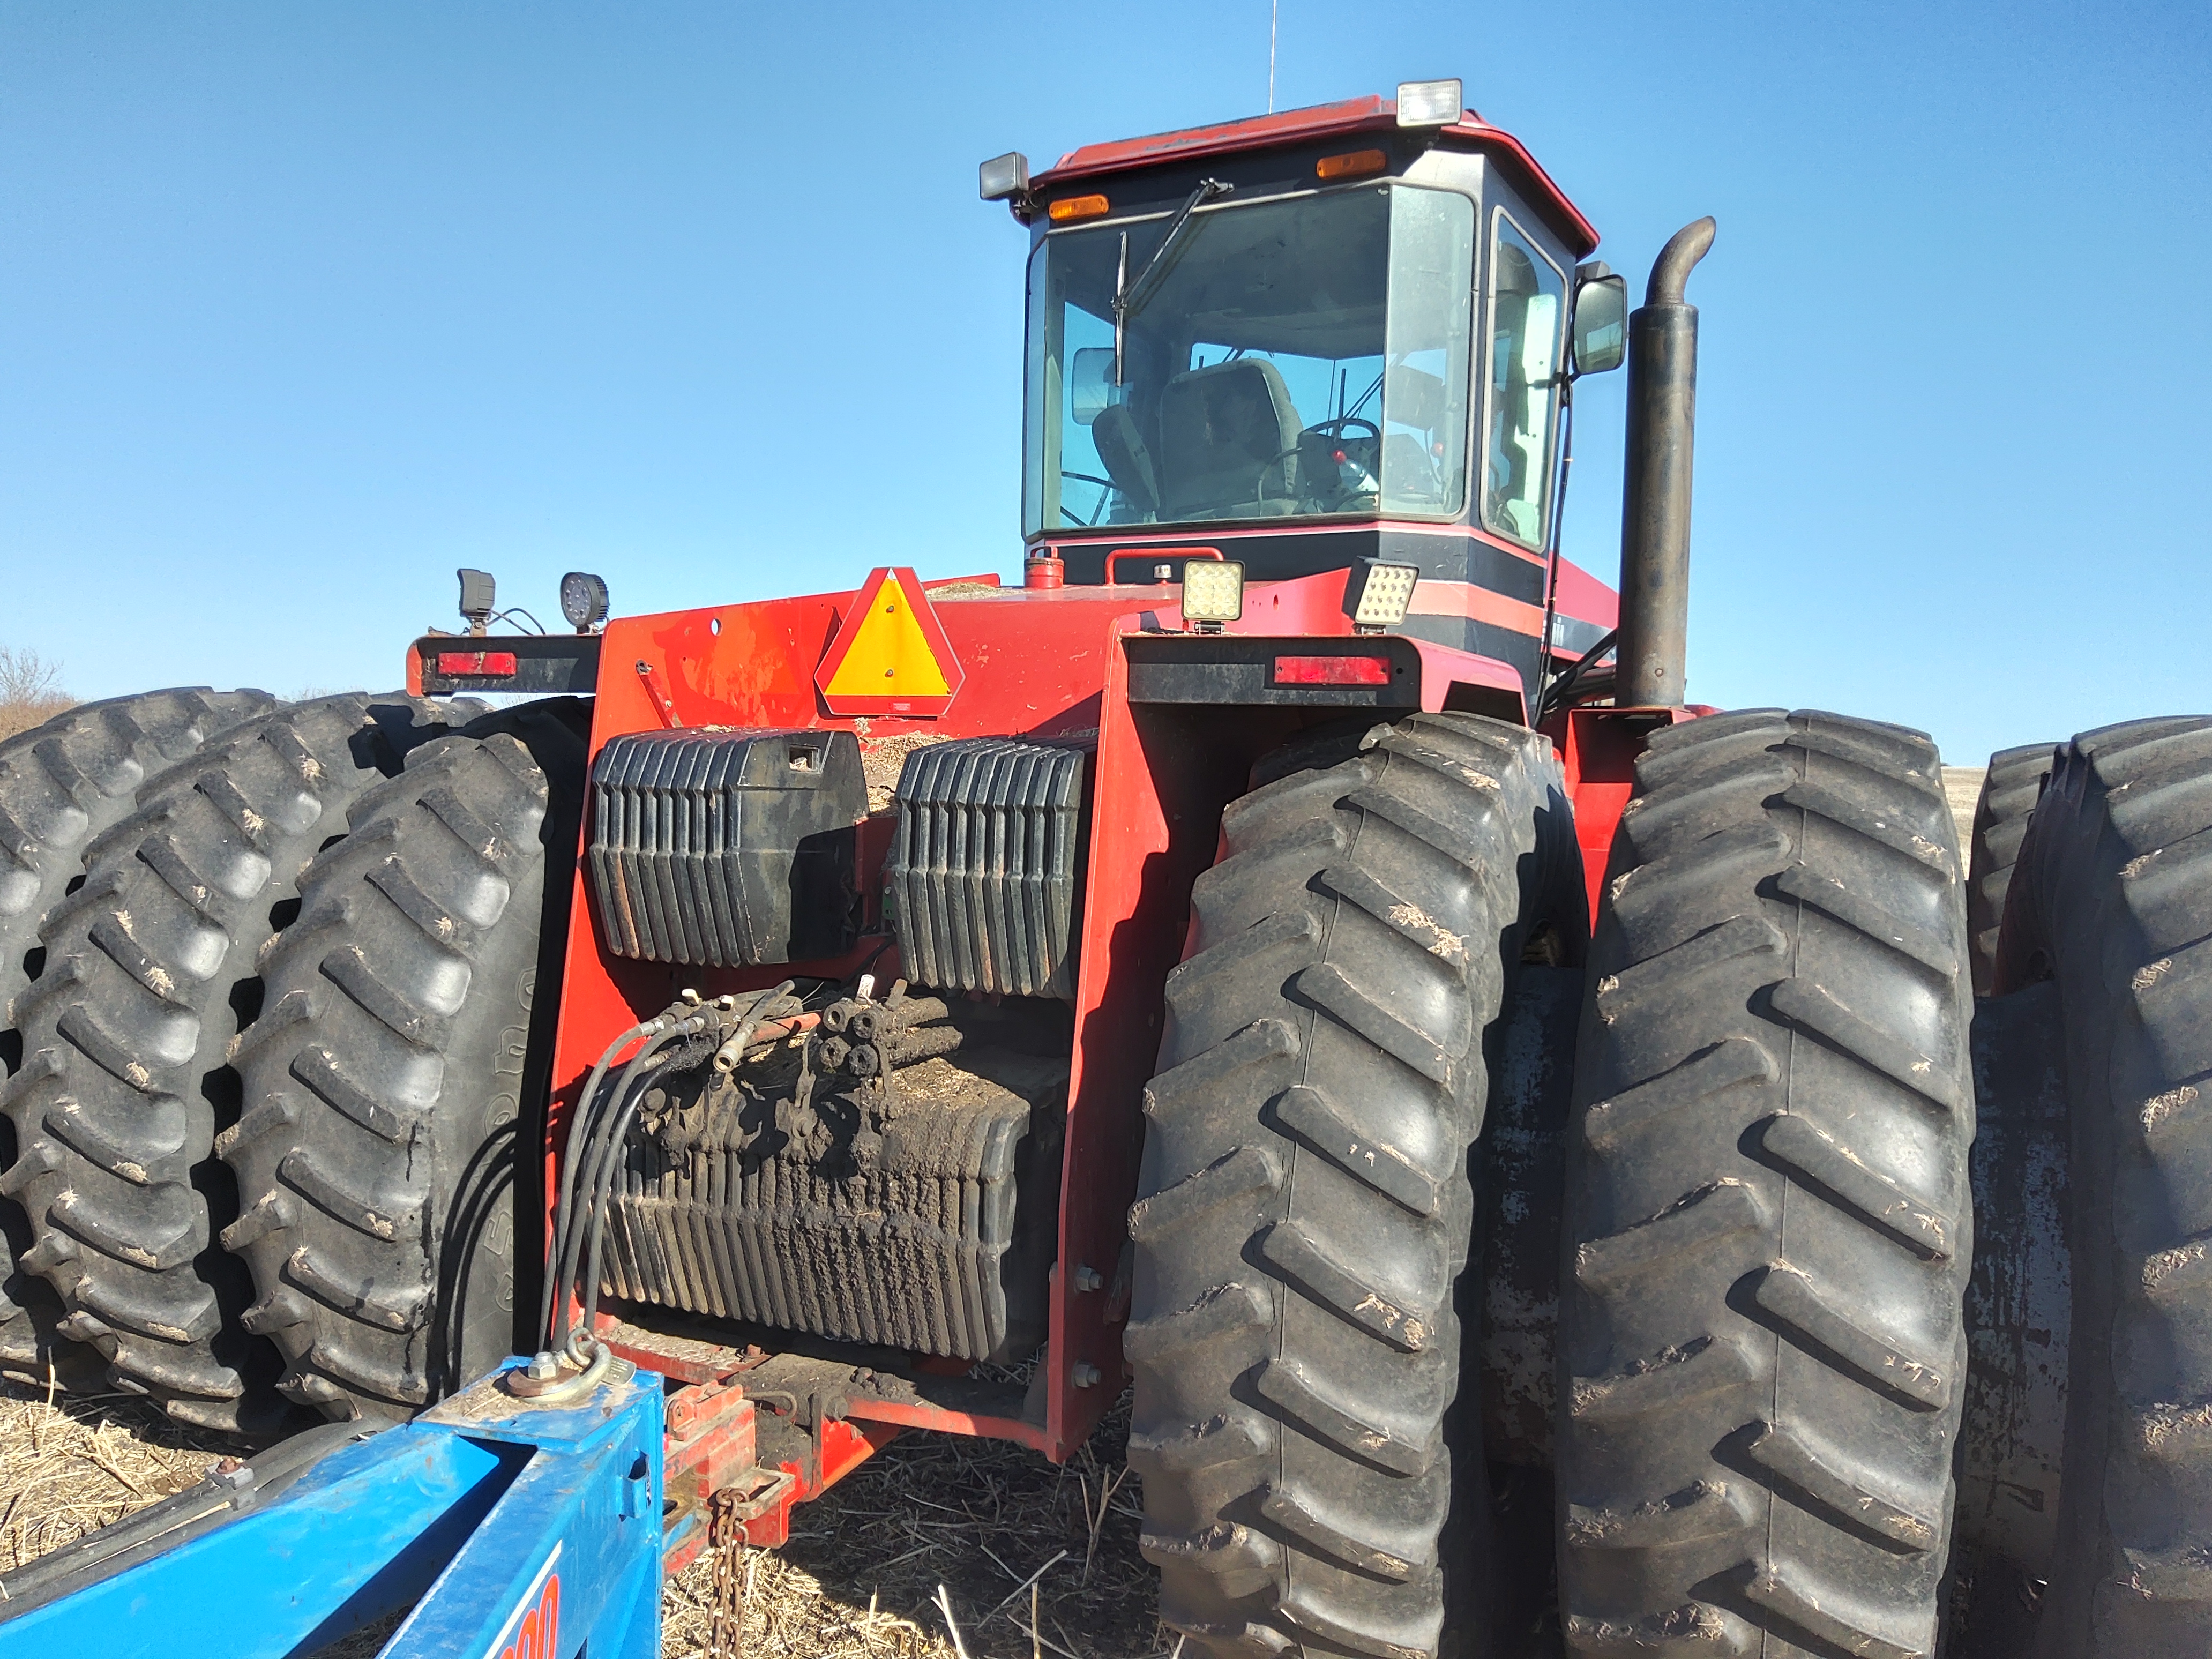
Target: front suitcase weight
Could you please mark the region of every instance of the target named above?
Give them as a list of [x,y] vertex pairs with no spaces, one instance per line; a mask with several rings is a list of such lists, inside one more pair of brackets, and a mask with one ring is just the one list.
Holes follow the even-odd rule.
[[832,958],[850,949],[859,933],[854,828],[866,815],[866,787],[856,738],[849,732],[802,730],[659,731],[617,736],[603,746],[592,769],[592,828],[587,858],[592,888],[613,953],[635,959],[717,968]]

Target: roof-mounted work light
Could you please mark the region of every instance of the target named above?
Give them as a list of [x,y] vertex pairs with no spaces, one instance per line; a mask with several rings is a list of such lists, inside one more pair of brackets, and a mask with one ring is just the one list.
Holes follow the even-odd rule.
[[1019,152],[1010,152],[982,162],[979,167],[979,190],[981,199],[990,201],[1014,199],[1026,195],[1030,186],[1029,165],[1025,155]]
[[578,633],[589,633],[604,622],[609,612],[610,597],[606,582],[596,574],[584,572],[568,572],[562,576],[558,591],[563,617]]
[[457,572],[459,586],[459,612],[468,622],[471,635],[482,635],[487,632],[489,620],[496,608],[495,580],[489,572],[462,567]]
[[1459,77],[1443,80],[1401,82],[1396,90],[1396,124],[1404,129],[1448,125],[1460,118],[1463,106],[1463,86]]
[[1344,607],[1359,633],[1378,633],[1403,623],[1419,574],[1419,566],[1368,558],[1360,560],[1349,574]]
[[1242,617],[1244,567],[1242,562],[1191,558],[1183,563],[1182,607],[1183,617],[1202,632],[1218,632],[1223,623]]

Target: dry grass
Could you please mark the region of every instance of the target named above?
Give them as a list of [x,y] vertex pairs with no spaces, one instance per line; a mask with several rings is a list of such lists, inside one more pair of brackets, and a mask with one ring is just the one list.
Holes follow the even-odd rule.
[[[1013,1444],[919,1433],[902,1437],[820,1499],[795,1511],[793,1537],[782,1551],[744,1550],[739,1571],[749,1587],[739,1651],[750,1659],[1136,1659],[1173,1653],[1176,1642],[1158,1626],[1152,1571],[1138,1555],[1139,1498],[1121,1456],[1128,1425],[1126,1397],[1076,1459],[1060,1468]],[[708,1655],[714,1564],[704,1559],[670,1586],[664,1605],[664,1659]]]
[[[902,1437],[822,1498],[797,1510],[793,1539],[782,1551],[741,1550],[738,1572],[747,1590],[739,1654],[757,1659],[1092,1659],[1166,1658],[1175,1648],[1158,1627],[1152,1571],[1137,1553],[1138,1498],[1121,1457],[1127,1429],[1126,1399],[1074,1462],[1059,1468],[1012,1444],[916,1433]],[[9,1383],[0,1401],[0,1573],[193,1484],[225,1449],[215,1437],[186,1434],[139,1401],[116,1395],[68,1399]],[[714,1562],[709,1555],[668,1585],[664,1599],[664,1654],[672,1659],[708,1653]],[[348,1655],[374,1652],[374,1638],[344,1644]],[[941,1588],[960,1634],[957,1646],[938,1596]]]
[[182,1431],[157,1410],[129,1396],[54,1397],[10,1382],[0,1396],[0,1574],[15,1570],[29,1561],[196,1483],[223,1451],[212,1437]]
[[0,741],[31,729],[74,706],[75,700],[59,687],[59,668],[29,649],[0,646]]

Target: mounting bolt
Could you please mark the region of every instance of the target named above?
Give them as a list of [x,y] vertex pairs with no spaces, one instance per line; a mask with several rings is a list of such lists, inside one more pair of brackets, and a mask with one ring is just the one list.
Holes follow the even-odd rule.
[[685,988],[679,992],[679,1000],[688,1006],[695,1007],[699,1006],[702,1000],[701,994],[696,988]]
[[1089,1388],[1097,1385],[1102,1379],[1102,1373],[1097,1366],[1085,1362],[1079,1362],[1072,1368],[1071,1379],[1074,1386],[1079,1389]]
[[1079,1292],[1093,1292],[1102,1288],[1104,1282],[1101,1274],[1095,1269],[1087,1266],[1078,1266],[1074,1276],[1074,1287]]
[[546,1382],[556,1380],[558,1376],[558,1360],[552,1352],[541,1351],[531,1359],[526,1370],[526,1375],[533,1382]]
[[1155,581],[1163,583],[1170,581],[1172,578],[1173,566],[1165,562],[1153,565],[1152,574]]

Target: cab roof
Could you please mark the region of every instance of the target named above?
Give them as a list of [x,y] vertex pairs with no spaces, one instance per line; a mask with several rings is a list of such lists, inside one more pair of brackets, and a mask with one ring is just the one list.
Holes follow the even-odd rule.
[[[1397,131],[1395,100],[1370,95],[1259,117],[1075,149],[1032,180],[1032,190],[1043,191],[1097,176],[1218,155],[1254,151],[1371,131]],[[1586,258],[1598,246],[1599,234],[1516,137],[1485,121],[1473,110],[1462,110],[1458,120],[1437,128],[1422,129],[1457,147],[1485,149],[1500,158],[1573,246],[1577,258]]]

